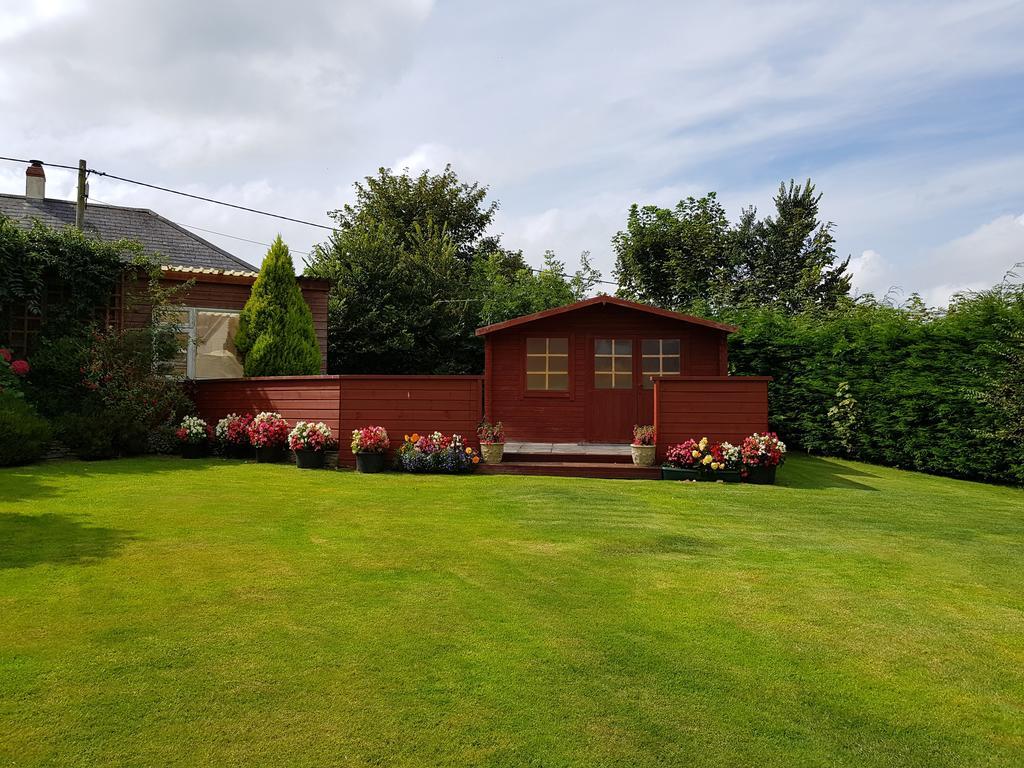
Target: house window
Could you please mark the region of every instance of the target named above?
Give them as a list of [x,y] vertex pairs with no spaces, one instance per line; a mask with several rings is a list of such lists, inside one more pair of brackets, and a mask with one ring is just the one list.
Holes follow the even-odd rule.
[[644,339],[642,343],[642,365],[643,384],[646,389],[654,388],[653,376],[678,375],[681,370],[680,339]]
[[174,372],[192,379],[237,378],[243,376],[243,369],[234,344],[234,338],[238,328],[240,313],[237,311],[218,309],[180,308],[168,312],[168,321],[175,326],[180,344],[179,354],[174,361]]
[[594,385],[596,389],[628,389],[632,387],[633,350],[631,340],[615,339],[596,339],[595,343],[594,358]]
[[532,391],[567,391],[569,387],[569,359],[567,338],[529,338],[526,344],[526,389]]

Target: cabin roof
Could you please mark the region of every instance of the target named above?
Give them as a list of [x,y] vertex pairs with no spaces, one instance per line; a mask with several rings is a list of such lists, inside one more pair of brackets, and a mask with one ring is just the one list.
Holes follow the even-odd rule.
[[605,295],[595,297],[571,304],[527,315],[482,327],[476,330],[476,336],[482,336],[510,328],[572,312],[593,306],[610,305],[638,311],[660,317],[718,330],[727,333],[736,332],[737,327],[693,316],[662,309],[616,297]]

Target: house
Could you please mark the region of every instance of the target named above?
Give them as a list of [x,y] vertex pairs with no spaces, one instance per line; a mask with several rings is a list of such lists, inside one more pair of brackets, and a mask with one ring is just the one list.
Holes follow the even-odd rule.
[[[258,272],[255,267],[194,233],[148,209],[89,203],[84,213],[83,229],[104,240],[133,239],[160,262],[164,287],[193,283],[176,301],[179,307],[176,318],[182,333],[182,352],[178,364],[181,373],[196,379],[235,377],[242,375],[242,367],[233,345],[238,319]],[[45,172],[41,163],[33,163],[26,169],[26,195],[0,194],[0,214],[29,227],[34,219],[59,229],[76,223],[76,202],[45,197]],[[22,307],[10,307],[6,317],[0,317],[0,339],[22,354],[31,353],[42,318]],[[311,309],[321,353],[321,370],[326,371],[328,282],[299,277],[301,291]],[[147,321],[148,308],[128,306],[124,300],[141,278],[127,268],[106,319],[117,327],[133,327]]]
[[509,440],[557,442],[624,443],[630,439],[633,425],[655,423],[655,377],[707,377],[717,379],[727,376],[727,337],[735,327],[609,296],[598,297],[483,327],[475,332],[485,340],[484,411],[491,419],[503,421]]

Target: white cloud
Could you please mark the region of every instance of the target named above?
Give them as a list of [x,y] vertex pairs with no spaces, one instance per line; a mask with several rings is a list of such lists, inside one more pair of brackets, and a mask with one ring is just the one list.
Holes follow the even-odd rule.
[[[73,163],[81,156],[101,170],[241,202],[246,195],[268,209],[317,222],[351,197],[351,184],[382,165],[437,170],[449,161],[464,178],[487,184],[502,206],[495,228],[535,261],[549,247],[569,262],[588,249],[607,276],[612,266],[610,240],[632,202],[671,205],[685,195],[717,190],[734,218],[744,204],[766,208],[780,180],[812,176],[824,194],[823,213],[836,222],[839,250],[856,254],[858,289],[887,290],[889,278],[908,292],[973,279],[944,264],[936,276],[916,268],[943,246],[998,219],[1024,199],[1023,117],[1018,96],[1024,69],[1024,4],[1000,0],[922,3],[861,2],[765,4],[730,0],[707,7],[666,1],[644,5],[575,3],[435,4],[424,0],[249,2],[65,2],[36,0],[0,12],[0,146],[4,154]],[[149,207],[188,223],[265,242],[279,229],[302,251],[327,233],[94,178],[95,196]],[[0,173],[0,191],[23,191],[22,169]],[[258,261],[262,248],[224,240],[231,251]],[[52,172],[49,189],[70,195],[74,180]],[[993,262],[984,274],[996,273],[1000,247],[979,235]]]

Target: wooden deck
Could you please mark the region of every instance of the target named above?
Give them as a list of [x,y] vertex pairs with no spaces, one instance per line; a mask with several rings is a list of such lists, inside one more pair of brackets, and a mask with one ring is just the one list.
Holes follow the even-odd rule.
[[532,475],[616,479],[660,479],[660,467],[638,467],[633,464],[629,446],[620,444],[544,443],[508,442],[506,446],[502,463],[495,465],[480,464],[478,472],[488,474]]

